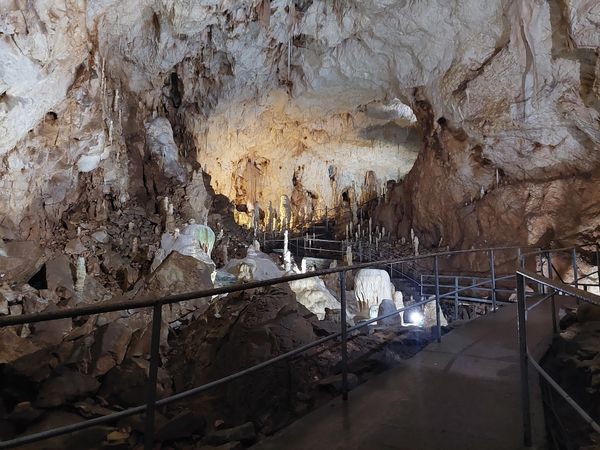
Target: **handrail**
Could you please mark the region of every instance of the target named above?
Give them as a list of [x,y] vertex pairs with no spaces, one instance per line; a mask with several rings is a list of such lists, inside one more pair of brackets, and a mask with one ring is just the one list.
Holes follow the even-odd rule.
[[568,284],[552,279],[543,276],[531,271],[524,269],[517,269],[517,277],[520,275],[531,280],[567,294],[578,299],[597,306],[600,306],[600,296],[578,289]]
[[596,433],[600,433],[600,425],[596,422],[563,390],[561,386],[557,383],[552,378],[535,360],[529,351],[527,353],[530,362],[534,367],[540,374],[563,398],[592,428]]
[[[304,274],[291,275],[267,280],[250,282],[244,284],[196,291],[157,298],[149,297],[137,300],[125,299],[115,299],[99,302],[92,305],[80,306],[74,308],[54,311],[25,314],[18,316],[10,316],[0,317],[0,328],[7,326],[76,317],[125,310],[139,309],[161,305],[171,304],[189,300],[220,295],[279,284],[309,278],[376,266],[408,262],[442,256],[471,253],[491,250],[492,249],[467,249],[401,258],[355,264],[348,266],[326,269],[322,269]],[[517,247],[500,247],[492,250],[498,250]]]
[[523,258],[532,256],[537,255],[541,255],[547,253],[556,253],[560,252],[571,251],[575,249],[580,249],[592,246],[596,246],[598,244],[584,244],[580,245],[559,248],[553,249],[552,248],[546,249],[538,249],[534,251],[522,254],[521,257]]
[[[520,361],[521,395],[522,405],[523,439],[525,447],[531,447],[532,441],[528,364],[531,363],[536,370],[549,384],[596,432],[600,433],[600,427],[575,401],[567,392],[563,390],[537,362],[528,349],[527,338],[527,312],[548,299],[552,300],[551,313],[554,333],[557,333],[556,311],[554,300],[554,295],[559,292],[593,305],[600,306],[600,296],[581,290],[562,282],[546,277],[525,269],[518,269],[516,273],[517,281],[518,325],[518,334]],[[525,292],[526,278],[554,290],[528,308],[525,303]]]
[[[470,253],[498,251],[520,247],[499,247],[494,249],[467,249],[362,263],[336,268],[324,269],[304,274],[297,274],[239,285],[208,289],[161,297],[152,297],[135,300],[120,298],[89,305],[55,311],[34,313],[17,316],[0,317],[0,328],[10,326],[118,311],[153,307],[149,374],[147,386],[147,400],[146,404],[100,418],[92,419],[63,427],[13,439],[9,441],[0,442],[0,448],[8,448],[87,428],[94,425],[130,415],[146,411],[145,449],[152,448],[154,436],[154,410],[158,407],[243,376],[249,373],[293,356],[328,341],[342,337],[342,398],[347,399],[348,386],[347,381],[347,333],[358,329],[376,321],[419,306],[432,301],[436,302],[436,332],[438,343],[441,337],[440,310],[440,294],[438,288],[434,298],[396,310],[391,313],[369,320],[350,328],[346,328],[345,272],[364,268],[393,265],[433,258],[435,271],[438,274],[438,258],[447,256]],[[194,299],[208,297],[237,292],[335,273],[340,274],[341,332],[306,345],[234,374],[161,400],[156,401],[156,384],[159,356],[159,341],[161,322],[162,306]]]
[[[164,406],[200,393],[245,376],[249,374],[290,358],[320,345],[338,338],[343,335],[341,331],[307,344],[258,364],[221,378],[156,401],[154,406]],[[10,448],[35,442],[64,434],[70,433],[140,413],[147,411],[148,405],[146,404],[108,415],[28,435],[5,441],[0,441],[0,449]],[[429,299],[393,311],[375,318],[367,320],[347,329],[347,333],[359,330],[371,324],[413,309],[436,300]]]
[[[482,276],[478,276],[456,275],[444,275],[440,274],[439,277],[440,279],[444,278],[453,279],[457,278],[460,279],[468,279],[472,280],[477,279],[483,279],[488,280],[490,279]],[[435,274],[423,274],[422,276],[425,278],[435,278]],[[514,272],[510,274],[506,274],[506,276],[514,276]]]
[[[488,283],[491,283],[492,281],[491,279],[487,279],[480,283],[465,287],[463,287],[454,291],[441,295],[440,298],[443,298],[449,295],[461,292],[467,290],[472,289],[479,286],[482,286]],[[500,281],[514,277],[514,275],[511,275],[503,277],[497,278],[496,277],[496,281]]]

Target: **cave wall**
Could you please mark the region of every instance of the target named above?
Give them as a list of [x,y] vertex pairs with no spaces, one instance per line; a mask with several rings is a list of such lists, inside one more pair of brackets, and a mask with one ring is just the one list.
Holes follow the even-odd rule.
[[0,69],[0,224],[3,236],[43,236],[91,182],[100,197],[117,206],[132,199],[149,208],[176,183],[149,144],[148,123],[164,117],[172,127],[159,138],[187,176],[200,166],[211,176],[213,188],[249,210],[255,201],[277,203],[281,195],[295,196],[299,215],[310,198],[318,208],[335,206],[341,192],[353,185],[360,192],[370,169],[382,186],[392,179],[386,204],[378,212],[378,220],[399,237],[414,228],[425,246],[463,247],[504,242],[544,243],[553,240],[577,241],[595,239],[597,231],[600,63],[598,57],[600,12],[596,3],[588,0],[488,0],[427,0],[303,1],[263,0],[194,2],[187,0],[40,0],[33,3],[19,0],[0,1],[0,51],[5,62]]
[[410,205],[404,217],[396,225],[401,233],[413,226],[426,246],[448,246],[452,248],[468,248],[474,245],[520,244],[547,246],[554,242],[565,245],[580,242],[596,242],[598,235],[598,202],[600,191],[598,164],[600,141],[599,103],[597,70],[600,33],[597,20],[600,8],[592,2],[572,1],[512,2],[505,8],[504,30],[488,59],[464,72],[455,66],[448,71],[438,84],[417,89],[414,93],[416,110],[426,134],[424,150],[397,195]]

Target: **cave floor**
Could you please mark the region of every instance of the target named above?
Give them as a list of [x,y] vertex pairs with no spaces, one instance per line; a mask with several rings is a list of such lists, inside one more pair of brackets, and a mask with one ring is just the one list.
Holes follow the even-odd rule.
[[[399,366],[377,376],[350,392],[348,402],[343,402],[340,396],[255,446],[255,450],[325,449],[329,450],[406,449],[416,450],[423,449],[522,449],[521,414],[519,388],[519,365],[517,345],[516,305],[509,305],[496,312],[471,321],[443,337],[441,344],[432,343],[419,353]],[[546,301],[528,314],[528,339],[530,351],[539,358],[544,353],[551,341],[550,301]],[[545,448],[543,413],[537,378],[530,370],[533,434],[535,448]],[[574,303],[571,299],[557,296],[557,307],[565,303]]]

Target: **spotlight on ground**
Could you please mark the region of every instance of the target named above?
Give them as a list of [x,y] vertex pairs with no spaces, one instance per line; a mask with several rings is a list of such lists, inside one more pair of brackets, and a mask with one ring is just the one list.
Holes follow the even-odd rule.
[[409,313],[409,322],[417,326],[422,326],[424,323],[424,318],[423,314],[419,311],[414,310]]

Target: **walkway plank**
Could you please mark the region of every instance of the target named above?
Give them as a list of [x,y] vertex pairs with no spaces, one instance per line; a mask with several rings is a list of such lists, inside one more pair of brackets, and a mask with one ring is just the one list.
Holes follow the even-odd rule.
[[[434,343],[401,365],[377,376],[352,391],[348,403],[337,398],[269,438],[254,446],[254,450],[348,450],[403,449],[417,450],[440,449],[506,450],[522,448],[522,441],[516,318],[516,306],[510,304],[497,312],[472,321],[444,336],[441,344]],[[550,302],[545,302],[529,314],[528,325],[529,347],[539,356],[547,346],[551,338]],[[533,393],[532,397],[534,437],[538,449],[543,447],[543,423],[541,405],[535,377],[532,373]]]

